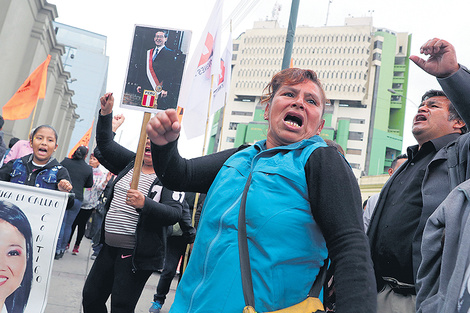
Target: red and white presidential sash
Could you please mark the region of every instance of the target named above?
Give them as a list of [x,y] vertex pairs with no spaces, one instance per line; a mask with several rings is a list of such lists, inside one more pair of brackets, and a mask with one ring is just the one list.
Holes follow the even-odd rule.
[[154,90],[158,93],[160,93],[162,89],[161,85],[162,85],[159,81],[153,68],[153,53],[155,49],[156,48],[154,48],[147,51],[147,67],[146,65],[147,75],[149,80]]

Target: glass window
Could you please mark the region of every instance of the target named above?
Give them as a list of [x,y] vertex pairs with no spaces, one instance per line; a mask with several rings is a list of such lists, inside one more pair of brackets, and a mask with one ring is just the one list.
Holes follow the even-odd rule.
[[253,114],[252,112],[238,111],[232,111],[232,115],[245,116],[252,116]]
[[362,150],[360,149],[347,148],[346,153],[347,154],[356,155],[360,155],[362,154]]
[[365,120],[363,119],[355,119],[351,118],[350,121],[350,123],[357,124],[365,124]]
[[351,131],[350,130],[348,139],[350,140],[363,141],[363,132],[359,132]]
[[375,41],[374,44],[374,49],[382,49],[383,47],[383,42],[381,41]]

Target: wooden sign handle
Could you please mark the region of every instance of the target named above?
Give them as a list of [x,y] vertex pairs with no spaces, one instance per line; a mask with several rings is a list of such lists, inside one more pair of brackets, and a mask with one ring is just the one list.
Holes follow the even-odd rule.
[[151,113],[145,111],[143,119],[140,136],[138,145],[135,159],[134,170],[131,183],[131,189],[137,190],[140,176],[145,148],[147,137],[146,131],[146,127],[151,117]]

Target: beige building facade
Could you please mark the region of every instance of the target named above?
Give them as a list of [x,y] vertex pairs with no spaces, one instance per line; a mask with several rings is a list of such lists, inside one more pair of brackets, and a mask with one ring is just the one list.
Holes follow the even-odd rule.
[[6,145],[12,136],[27,140],[30,129],[43,124],[52,125],[57,131],[59,135],[58,148],[54,156],[60,160],[67,154],[67,149],[71,134],[78,116],[75,112],[76,105],[72,101],[73,91],[69,89],[67,81],[70,77],[69,73],[65,71],[60,57],[64,52],[64,46],[57,43],[52,22],[58,15],[56,6],[44,0],[0,0],[0,64],[2,68],[0,75],[0,107],[6,104],[29,75],[46,59],[49,53],[52,57],[48,68],[46,94],[44,101],[39,99],[36,110],[29,118],[23,120],[5,121],[4,129]]
[[[404,117],[404,105],[394,103],[393,95],[386,90],[394,87],[402,93],[406,93],[406,80],[400,84],[394,85],[397,65],[406,59],[409,43],[409,33],[398,33],[385,29],[378,29],[372,25],[372,18],[346,18],[344,26],[314,27],[297,26],[292,57],[292,66],[315,70],[331,103],[325,108],[325,127],[321,137],[334,140],[342,146],[356,176],[381,174],[385,172],[394,156],[401,151],[402,127],[397,125],[397,114]],[[239,143],[237,130],[241,124],[263,123],[258,118],[264,108],[259,102],[263,90],[274,74],[280,71],[284,52],[286,29],[280,27],[276,21],[260,21],[255,23],[253,28],[240,35],[233,43],[232,75],[231,90],[224,113],[220,150],[230,148]],[[378,161],[374,158],[371,144],[379,126],[383,128],[383,136],[392,143],[382,147]],[[265,130],[260,126],[260,136],[248,136],[247,142],[259,140]],[[380,138],[373,143],[380,145]]]

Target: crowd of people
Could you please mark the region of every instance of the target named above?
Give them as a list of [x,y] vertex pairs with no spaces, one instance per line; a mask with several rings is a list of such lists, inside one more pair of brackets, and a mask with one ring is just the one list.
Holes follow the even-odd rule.
[[[93,263],[83,289],[83,309],[85,313],[106,312],[109,297],[111,313],[133,312],[150,275],[159,270],[161,275],[149,312],[157,313],[161,311],[178,267],[182,262],[180,280],[170,312],[273,312],[288,308],[299,312],[334,311],[338,312],[423,313],[470,313],[470,225],[468,212],[470,188],[470,136],[466,127],[470,120],[470,71],[458,63],[455,48],[445,40],[434,38],[422,45],[420,52],[428,58],[411,55],[410,60],[427,73],[437,78],[442,90],[429,90],[423,96],[412,126],[412,133],[417,143],[395,159],[389,171],[390,177],[380,192],[362,204],[359,186],[340,146],[320,138],[327,96],[315,72],[307,69],[289,68],[274,75],[261,96],[268,128],[265,140],[193,159],[185,159],[177,152],[181,126],[175,109],[158,112],[147,125],[147,136],[142,164],[136,164],[136,154],[114,141],[114,134],[125,118],[121,115],[113,115],[114,98],[111,92],[101,97],[96,133],[96,148],[90,155],[87,147],[79,146],[71,157],[59,162],[52,156],[57,147],[57,133],[51,126],[43,125],[33,129],[28,140],[10,143],[9,152],[3,142],[3,119],[0,119],[0,152],[3,156],[0,180],[71,193],[59,236],[55,258],[60,259],[69,247],[75,228],[78,232],[71,254],[78,254],[88,220],[92,217]],[[7,240],[16,241],[17,251],[30,250],[31,231],[17,207],[1,203],[0,230],[16,228],[19,232]],[[28,299],[30,286],[20,285],[19,279],[12,292],[0,299],[10,312],[19,297]],[[22,256],[23,271],[32,276],[29,260]],[[319,298],[318,285],[324,289],[324,298]],[[131,182],[138,179],[137,188]]]

